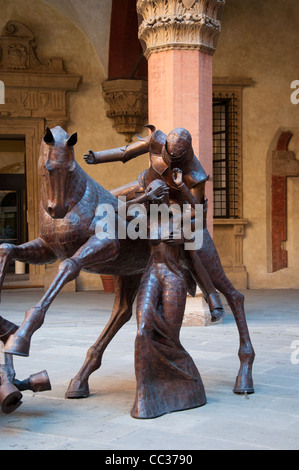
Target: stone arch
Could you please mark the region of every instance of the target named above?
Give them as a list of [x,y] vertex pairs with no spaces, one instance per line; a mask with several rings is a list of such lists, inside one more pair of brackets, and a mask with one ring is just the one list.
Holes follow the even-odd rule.
[[56,0],[41,0],[41,2],[51,6],[58,12],[63,15],[85,34],[93,46],[98,57],[106,77],[107,77],[108,73],[109,41],[106,40],[109,37],[112,0],[99,1],[97,0],[70,0],[66,1]]
[[275,272],[288,267],[288,259],[286,247],[288,214],[287,207],[287,177],[299,177],[299,164],[294,151],[289,150],[289,145],[293,135],[293,131],[286,129],[279,129],[275,135],[268,152],[267,185],[268,201],[267,205],[268,209],[267,219],[268,235],[268,272]]

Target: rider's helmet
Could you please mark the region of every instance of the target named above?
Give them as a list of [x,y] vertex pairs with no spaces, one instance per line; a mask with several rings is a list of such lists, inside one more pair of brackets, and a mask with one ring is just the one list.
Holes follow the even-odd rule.
[[184,159],[189,152],[192,147],[192,139],[190,133],[186,129],[178,127],[174,129],[168,134],[165,145],[165,149],[171,161],[174,162]]

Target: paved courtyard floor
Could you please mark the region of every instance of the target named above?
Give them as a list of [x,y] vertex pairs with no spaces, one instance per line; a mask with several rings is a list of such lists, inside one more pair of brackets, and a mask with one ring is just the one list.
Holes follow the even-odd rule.
[[[90,377],[91,396],[86,399],[68,400],[63,397],[70,381],[82,365],[87,349],[97,338],[108,320],[112,308],[113,295],[98,291],[70,293],[61,293],[50,308],[43,326],[33,336],[30,357],[15,357],[14,361],[18,379],[22,380],[31,374],[46,369],[51,378],[52,391],[35,394],[29,391],[23,392],[23,405],[10,415],[0,414],[0,450],[96,450],[113,451],[136,450],[258,450],[299,449],[299,290],[243,290],[246,297],[246,314],[252,340],[256,354],[254,373],[255,394],[246,396],[234,395],[232,390],[239,365],[238,352],[238,335],[234,319],[224,300],[226,314],[221,324],[205,327],[194,327],[184,326],[181,331],[181,342],[193,358],[201,374],[208,400],[205,406],[190,410],[173,413],[154,419],[146,420],[134,420],[130,415],[135,392],[134,357],[134,342],[136,331],[136,321],[134,317],[121,329],[104,354],[102,367]],[[17,323],[22,321],[26,309],[36,303],[44,293],[38,289],[4,290],[0,307],[1,315]]]

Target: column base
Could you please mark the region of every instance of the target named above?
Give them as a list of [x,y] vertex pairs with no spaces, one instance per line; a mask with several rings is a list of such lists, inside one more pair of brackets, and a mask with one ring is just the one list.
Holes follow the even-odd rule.
[[205,326],[216,325],[222,323],[222,319],[217,322],[212,323],[211,318],[211,314],[207,303],[204,298],[204,296],[199,289],[194,297],[187,295],[186,307],[182,326]]

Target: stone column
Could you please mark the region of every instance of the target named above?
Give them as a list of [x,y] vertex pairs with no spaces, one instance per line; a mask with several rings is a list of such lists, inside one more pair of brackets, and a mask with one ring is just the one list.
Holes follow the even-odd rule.
[[[221,28],[219,16],[225,0],[137,0],[137,11],[140,18],[139,37],[144,49],[144,54],[148,60],[148,122],[167,133],[175,127],[185,127],[192,134],[194,151],[200,160],[206,172],[212,176],[213,171],[212,144],[212,58]],[[212,181],[208,181],[206,188],[207,196],[209,200],[208,225],[211,235],[213,231],[213,192]]]
[[[212,118],[212,58],[216,48],[217,40],[221,29],[220,14],[226,0],[137,0],[137,9],[140,21],[139,30],[139,38],[142,44],[145,56],[148,60],[148,122],[167,133],[176,127],[185,127],[192,135],[194,152],[211,178],[206,184],[206,194],[209,201],[208,220],[208,228],[211,235],[213,234],[213,187],[212,183],[213,165]],[[210,325],[210,314],[200,290],[194,300],[188,296],[184,321],[184,325]]]

